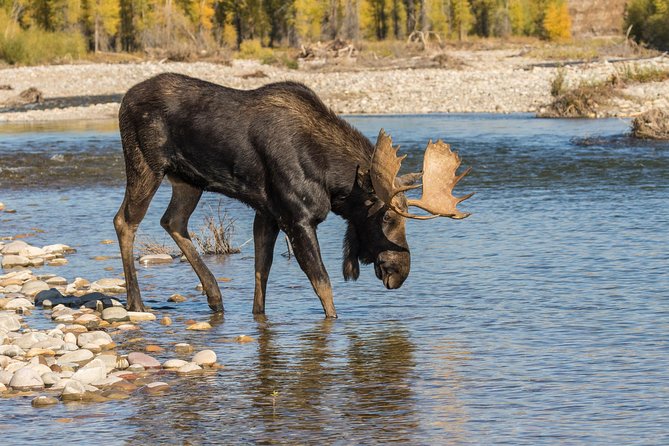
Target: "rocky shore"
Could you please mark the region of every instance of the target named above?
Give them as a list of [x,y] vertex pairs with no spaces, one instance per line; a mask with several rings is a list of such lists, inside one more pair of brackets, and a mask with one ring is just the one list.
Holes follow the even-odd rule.
[[[0,69],[0,84],[9,86],[12,90],[0,90],[0,103],[5,103],[22,91],[34,86],[43,93],[44,102],[53,106],[19,109],[5,107],[0,110],[0,121],[38,121],[104,119],[116,118],[121,95],[136,83],[162,72],[178,72],[235,88],[252,89],[267,83],[285,80],[301,81],[313,89],[338,113],[353,114],[407,114],[445,112],[489,112],[493,113],[538,112],[551,101],[550,90],[558,69],[557,64],[529,58],[519,49],[449,52],[449,60],[458,61],[439,68],[400,68],[366,69],[353,66],[331,70],[317,64],[305,65],[296,70],[261,64],[257,61],[235,60],[230,66],[203,62],[188,63],[150,62],[119,64],[84,64],[7,68]],[[669,108],[669,81],[640,84],[629,87],[602,112],[600,116],[633,116],[653,108]],[[567,85],[606,79],[618,70],[634,67],[654,67],[669,70],[669,57],[660,56],[636,61],[620,60],[564,65]]]
[[[131,343],[124,342],[130,333],[137,333],[148,324],[172,325],[172,318],[164,312],[159,319],[153,312],[127,312],[119,297],[125,295],[124,280],[117,278],[103,278],[92,281],[79,277],[70,280],[54,274],[41,274],[35,270],[45,264],[66,265],[68,256],[76,255],[76,251],[67,245],[59,244],[40,247],[4,235],[0,240],[0,261],[3,270],[0,275],[0,398],[28,397],[35,407],[71,402],[101,402],[125,399],[135,395],[152,395],[168,392],[177,380],[194,379],[199,375],[216,373],[222,367],[214,350],[206,349],[195,351],[193,345],[183,342],[160,345],[143,342],[137,334]],[[208,322],[188,320],[183,328],[191,333],[212,328]],[[35,313],[48,315],[47,322],[39,322],[40,328],[31,327],[30,323],[39,319]],[[242,335],[229,341],[238,343],[253,342],[252,338]],[[168,301],[175,303],[184,301],[180,295],[172,295]],[[143,263],[160,262],[165,258],[145,258]],[[0,202],[0,213],[5,206]]]

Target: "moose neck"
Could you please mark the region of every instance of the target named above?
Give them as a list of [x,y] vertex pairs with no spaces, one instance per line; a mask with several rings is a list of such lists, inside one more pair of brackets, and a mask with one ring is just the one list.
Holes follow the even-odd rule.
[[356,178],[356,173],[350,179],[349,186],[332,192],[331,207],[332,211],[346,220],[355,223],[366,218],[370,202],[375,201],[376,197],[370,192],[363,190],[358,184]]

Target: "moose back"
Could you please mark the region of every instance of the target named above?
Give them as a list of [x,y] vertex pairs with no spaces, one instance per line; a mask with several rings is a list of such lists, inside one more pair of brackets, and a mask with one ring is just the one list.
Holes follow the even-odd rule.
[[[359,278],[359,263],[374,265],[376,275],[388,289],[400,288],[410,272],[410,254],[405,235],[406,218],[424,219],[439,216],[463,218],[469,215],[456,210],[456,204],[469,196],[458,198],[452,195],[452,188],[466,173],[455,176],[461,160],[444,142],[429,143],[425,154],[422,178],[423,194],[421,200],[408,200],[404,194],[421,176],[420,172],[397,177],[401,162],[389,138],[382,129],[375,145],[331,110],[306,86],[291,82],[274,83],[249,91],[236,90],[182,75],[169,73],[156,76],[132,87],[123,98],[119,113],[120,130],[125,159],[127,182],[124,199],[114,221],[120,247],[127,288],[128,308],[135,311],[144,311],[135,269],[133,249],[135,233],[165,175],[172,185],[172,198],[160,222],[196,271],[212,311],[223,312],[221,292],[215,279],[189,238],[187,224],[204,190],[217,192],[241,201],[254,209],[255,283],[253,313],[264,314],[266,288],[274,247],[279,231],[287,233],[300,267],[307,276],[320,300],[326,317],[336,317],[330,280],[321,258],[316,229],[331,210],[348,221],[343,250],[343,273],[346,280]],[[409,214],[408,206],[416,206],[428,212],[429,216]]]

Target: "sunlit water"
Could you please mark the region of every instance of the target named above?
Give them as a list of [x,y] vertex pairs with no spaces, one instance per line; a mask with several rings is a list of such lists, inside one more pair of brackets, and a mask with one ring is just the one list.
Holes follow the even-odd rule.
[[[405,168],[417,168],[427,139],[442,138],[456,147],[473,171],[458,187],[461,193],[478,192],[460,207],[474,214],[465,221],[409,221],[407,230],[413,261],[411,275],[401,289],[388,292],[366,267],[357,283],[344,283],[340,271],[344,222],[333,214],[319,229],[322,251],[333,281],[339,321],[323,321],[320,304],[296,262],[281,256],[286,244],[279,242],[270,279],[266,321],[255,321],[251,314],[253,287],[253,246],[247,243],[238,256],[206,259],[216,277],[232,279],[223,283],[225,319],[213,318],[211,332],[185,332],[184,319],[211,320],[206,300],[195,291],[198,280],[187,263],[139,269],[145,302],[176,320],[172,327],[144,323],[140,345],[153,342],[169,347],[159,358],[176,357],[171,346],[178,341],[214,349],[225,368],[209,376],[171,381],[173,388],[166,396],[134,396],[127,401],[88,405],[63,405],[41,410],[30,407],[30,397],[0,400],[0,433],[4,444],[86,442],[103,444],[206,443],[413,444],[669,444],[669,144],[628,140],[626,120],[537,120],[528,116],[432,115],[416,116],[350,117],[350,121],[372,139],[383,126],[408,155]],[[34,244],[65,243],[78,248],[66,267],[39,269],[72,278],[80,276],[91,280],[122,274],[116,245],[99,244],[103,239],[116,239],[111,221],[123,195],[122,157],[118,135],[113,126],[64,128],[0,128],[0,200],[18,213],[0,213],[0,236],[41,231],[27,240]],[[158,224],[169,199],[169,186],[158,191],[139,236],[171,243]],[[251,238],[252,211],[226,198],[222,205],[235,220],[235,242],[240,245]],[[206,193],[190,224],[196,228],[210,209],[216,210],[220,197]],[[168,304],[165,299],[175,291],[190,297],[185,304]],[[258,340],[242,345],[226,341],[242,333]],[[49,325],[39,309],[31,318],[31,325]],[[109,261],[91,260],[106,255]]]

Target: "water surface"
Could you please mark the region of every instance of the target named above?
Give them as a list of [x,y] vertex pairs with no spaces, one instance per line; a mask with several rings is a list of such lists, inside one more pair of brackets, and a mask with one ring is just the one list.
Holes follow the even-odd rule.
[[[669,444],[666,421],[669,417],[669,228],[669,144],[638,141],[626,138],[627,120],[538,120],[526,115],[427,115],[347,118],[372,139],[383,126],[408,155],[405,169],[418,169],[427,140],[441,138],[453,145],[473,171],[458,187],[461,193],[478,192],[460,207],[474,214],[464,221],[432,220],[407,224],[413,262],[411,274],[401,290],[386,291],[368,266],[357,283],[344,283],[340,271],[344,221],[333,215],[318,228],[322,251],[333,281],[339,321],[323,321],[320,305],[294,259],[284,258],[285,244],[278,243],[269,285],[266,321],[254,320],[251,314],[253,287],[253,246],[247,243],[238,256],[206,259],[216,277],[232,279],[222,284],[226,318],[211,317],[204,297],[194,290],[198,280],[187,263],[140,269],[139,278],[145,302],[176,320],[172,327],[143,324],[141,345],[154,341],[169,347],[179,341],[215,350],[225,369],[205,377],[175,381],[169,395],[95,405],[61,405],[43,410],[32,409],[29,398],[2,400],[2,437],[9,444],[97,441],[106,444],[146,443],[377,444]],[[66,267],[40,269],[73,279],[79,276],[92,280],[122,274],[116,245],[101,245],[100,240],[116,238],[111,221],[123,196],[123,164],[117,130],[108,126],[67,128],[0,128],[0,200],[18,212],[0,215],[0,235],[32,233],[31,244],[66,243],[79,249]],[[140,236],[171,244],[158,222],[169,200],[169,186],[161,187],[140,230]],[[241,244],[251,239],[253,211],[224,197],[222,205],[235,220],[235,242]],[[219,204],[220,196],[206,193],[190,223],[194,228]],[[189,319],[210,320],[215,329],[205,333],[186,333],[183,321]],[[242,333],[255,337],[257,342],[241,345],[225,341]],[[186,304],[167,304],[166,298],[176,291],[190,297]],[[45,323],[43,313],[35,311],[33,324]],[[100,254],[112,257],[104,262],[91,260]],[[53,423],[57,418],[73,418],[69,424]],[[168,350],[160,359],[177,356]]]

